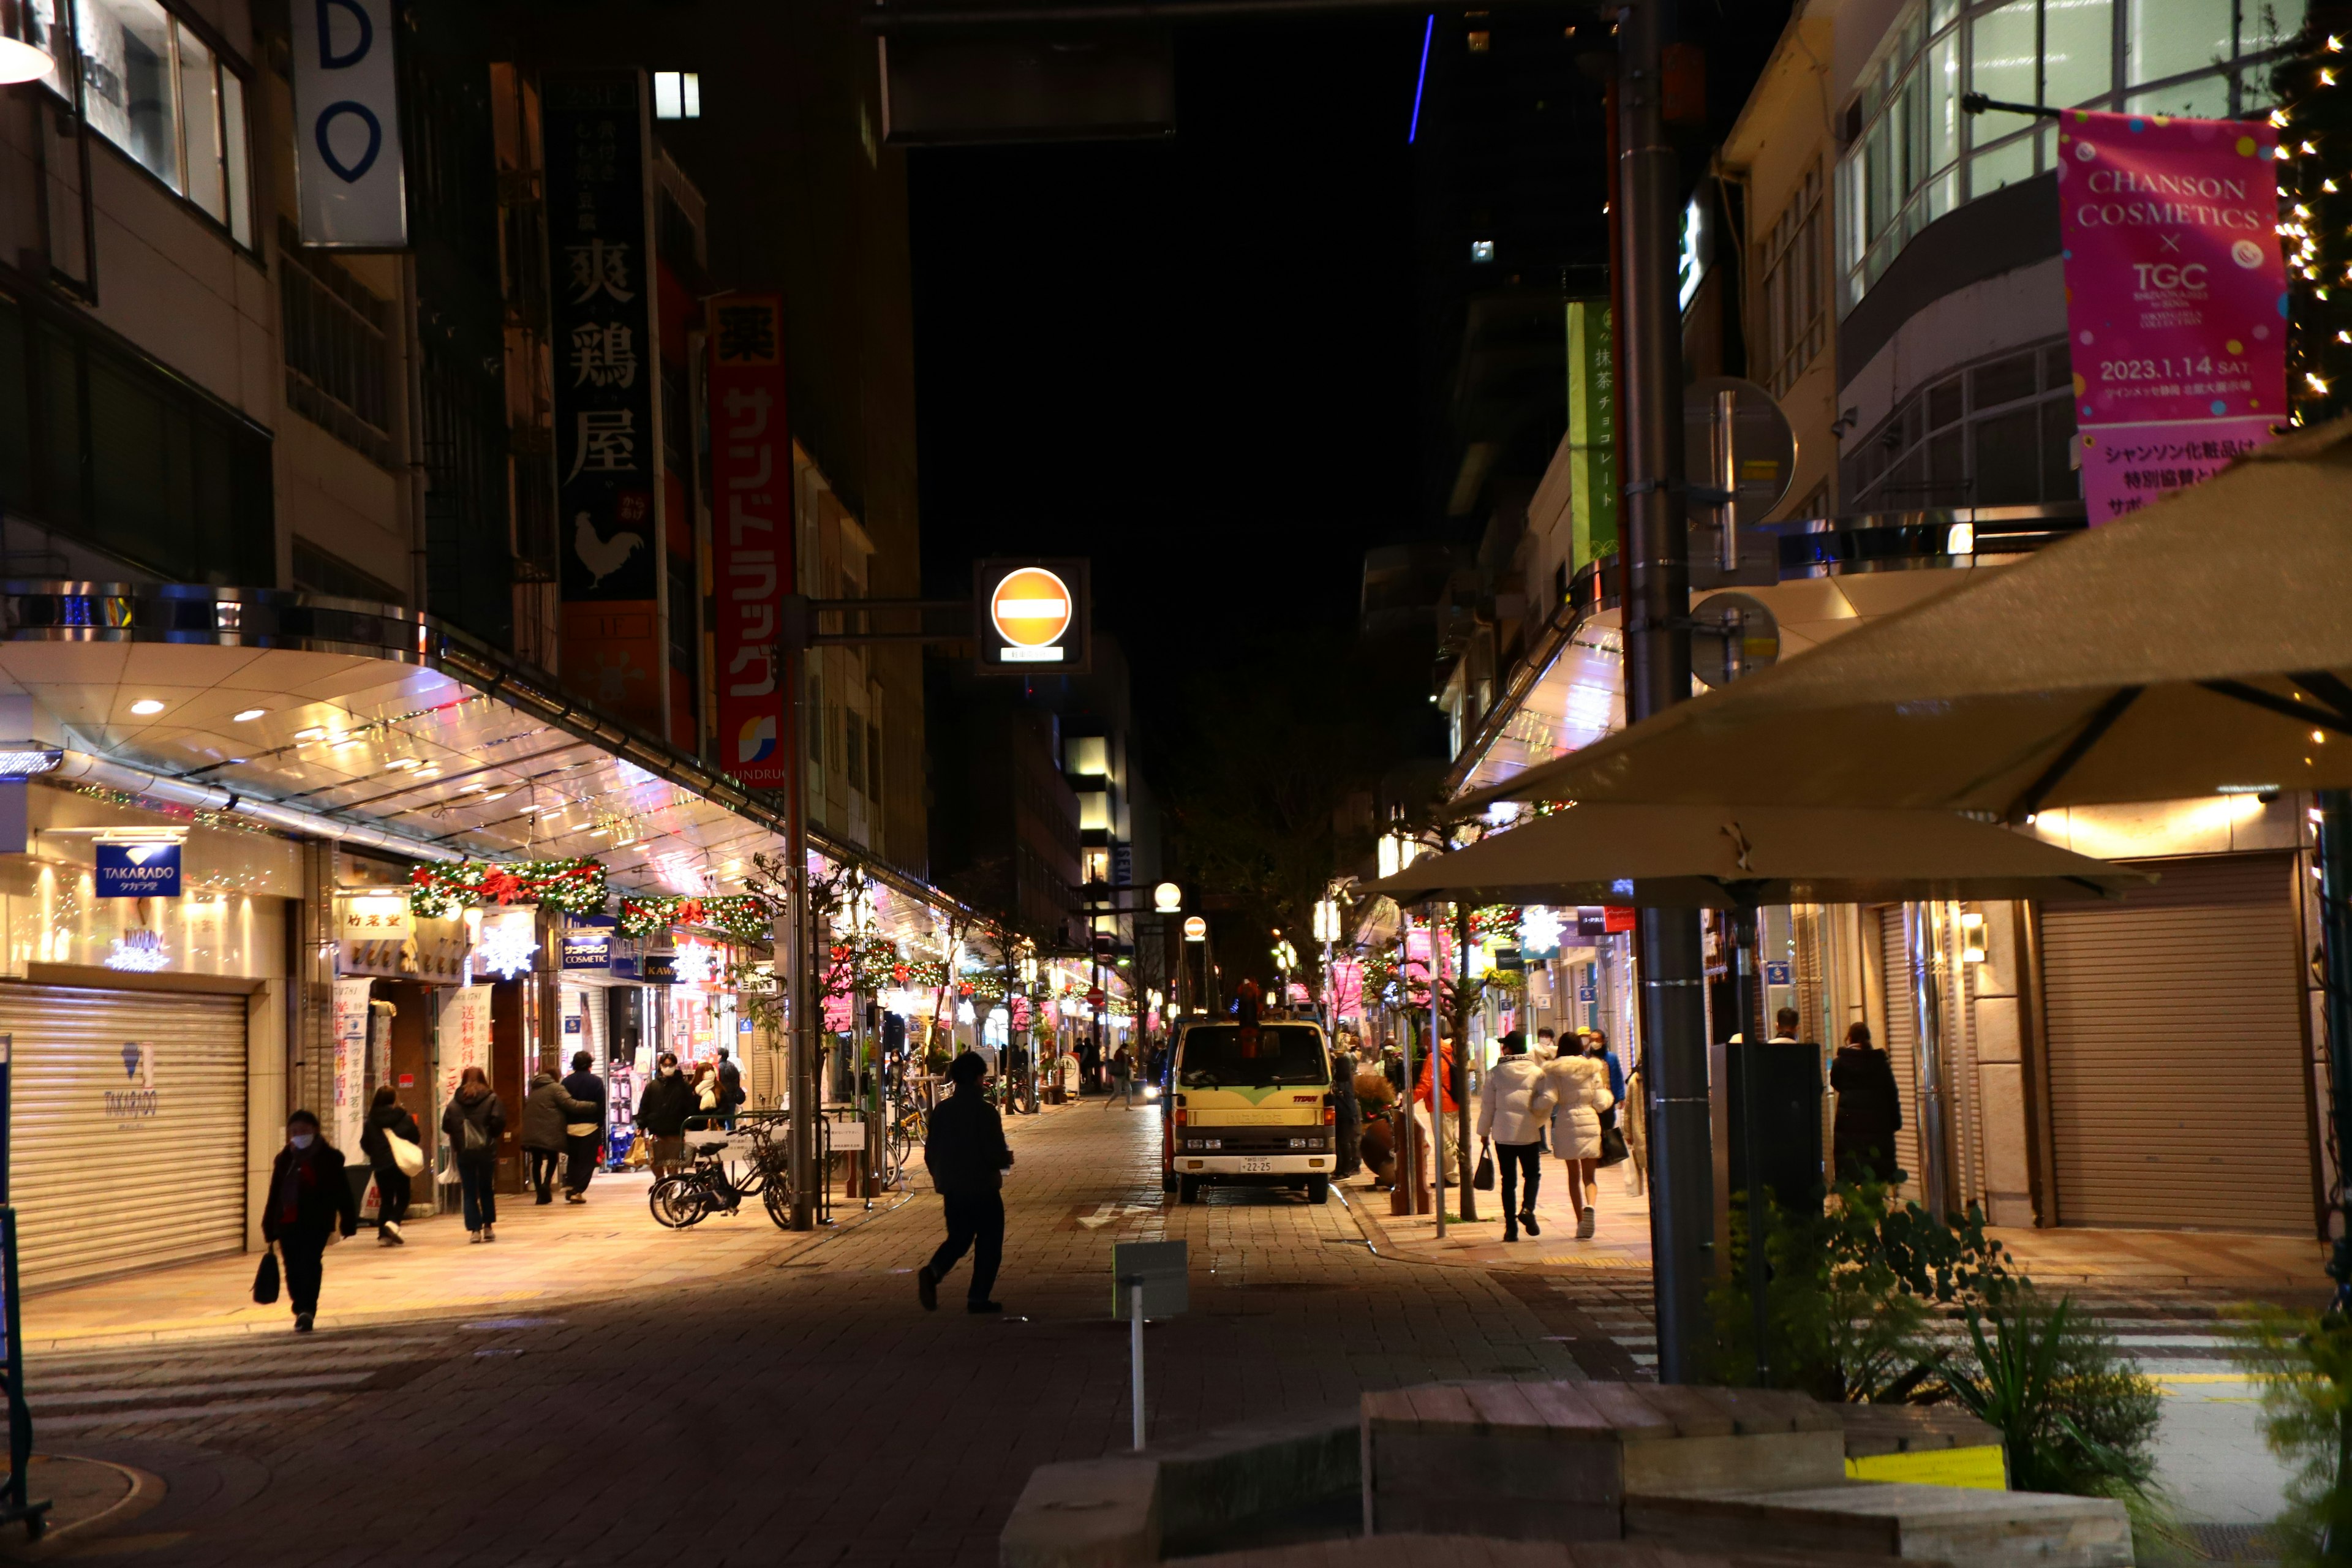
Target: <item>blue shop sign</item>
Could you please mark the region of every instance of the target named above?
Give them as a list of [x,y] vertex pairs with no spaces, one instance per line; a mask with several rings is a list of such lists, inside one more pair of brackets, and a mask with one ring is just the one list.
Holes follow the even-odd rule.
[[1767,961],[1764,966],[1767,985],[1784,986],[1792,984],[1792,964],[1787,961]]
[[610,966],[614,931],[607,928],[585,927],[567,930],[561,933],[561,968],[564,971],[606,971]]
[[180,897],[181,891],[182,844],[176,842],[112,843],[100,842],[95,846],[97,892],[100,898]]

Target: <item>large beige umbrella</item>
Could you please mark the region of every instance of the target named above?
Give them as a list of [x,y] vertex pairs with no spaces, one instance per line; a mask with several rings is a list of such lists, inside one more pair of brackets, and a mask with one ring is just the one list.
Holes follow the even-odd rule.
[[2153,879],[2009,830],[1937,811],[1664,805],[1584,803],[1558,811],[1454,852],[1426,857],[1366,889],[1410,903],[1431,898],[1519,904],[1620,903],[1651,907],[1752,907],[1764,904],[2114,895]]
[[2042,807],[2352,784],[2352,418],[2277,441],[2204,483],[1803,654],[1470,798],[1700,802],[1721,798],[1787,805],[1864,805],[1978,810],[2014,822]]

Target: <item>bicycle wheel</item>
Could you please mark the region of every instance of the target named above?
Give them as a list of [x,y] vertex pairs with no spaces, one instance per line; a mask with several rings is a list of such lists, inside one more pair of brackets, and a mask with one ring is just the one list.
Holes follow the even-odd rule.
[[767,1183],[761,1193],[769,1217],[779,1229],[788,1230],[792,1228],[792,1196],[788,1182],[779,1180]]
[[892,1163],[900,1169],[905,1166],[912,1146],[912,1139],[908,1120],[902,1118],[891,1124],[889,1131],[889,1152]]
[[693,1226],[708,1215],[711,1196],[705,1183],[692,1173],[680,1173],[659,1179],[649,1191],[649,1207],[656,1221],[667,1228],[682,1228]]

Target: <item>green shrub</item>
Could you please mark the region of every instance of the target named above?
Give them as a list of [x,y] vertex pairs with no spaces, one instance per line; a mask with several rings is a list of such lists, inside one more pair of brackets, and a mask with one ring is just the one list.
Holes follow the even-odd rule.
[[2021,1489],[2129,1500],[2148,1498],[2154,1473],[2153,1442],[2159,1416],[2159,1397],[2153,1382],[2126,1366],[2114,1340],[2077,1312],[2070,1297],[2052,1306],[2029,1289],[2020,1289],[1967,1317],[1969,1360],[1952,1369],[1946,1382],[1958,1401],[2001,1434],[2012,1487]]
[[2287,1490],[2288,1510],[2272,1529],[2284,1562],[2291,1563],[2342,1563],[2347,1554],[2324,1552],[2324,1540],[2352,1541],[2352,1492],[2341,1465],[2347,1417],[2352,1415],[2352,1320],[2344,1315],[2256,1305],[2241,1309],[2228,1327],[2237,1363],[2261,1387],[2265,1441],[2271,1451],[2297,1468]]

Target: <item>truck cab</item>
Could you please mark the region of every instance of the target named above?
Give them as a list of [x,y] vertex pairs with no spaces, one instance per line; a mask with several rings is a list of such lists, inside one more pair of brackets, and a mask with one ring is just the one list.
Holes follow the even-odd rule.
[[1332,1093],[1328,1044],[1321,1026],[1312,1022],[1272,1020],[1261,1022],[1193,1022],[1183,1027],[1174,1045],[1170,1076],[1164,1184],[1184,1204],[1194,1204],[1209,1184],[1283,1187],[1302,1191],[1309,1203],[1326,1203],[1336,1162],[1336,1104]]

